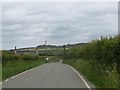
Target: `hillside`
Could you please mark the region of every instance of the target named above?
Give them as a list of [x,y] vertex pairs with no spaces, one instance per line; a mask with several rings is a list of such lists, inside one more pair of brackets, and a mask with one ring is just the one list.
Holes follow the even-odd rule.
[[[41,50],[45,50],[45,45],[38,45],[34,47],[29,47],[21,48],[17,48],[18,51],[29,51],[27,50],[31,51],[35,51],[36,49]],[[48,45],[46,46],[48,50],[52,50],[57,49],[55,50],[59,49],[61,49],[59,50],[63,49],[63,45],[57,45],[59,46],[55,45]],[[87,44],[89,43],[77,43],[75,44],[68,44],[64,46],[67,48],[67,49],[75,47],[82,46]],[[14,51],[14,49],[10,49],[10,51]]]
[[[65,44],[66,48],[71,48],[82,45],[86,44],[88,43],[78,43],[76,44],[68,44],[66,46]],[[58,45],[60,46],[54,45],[47,45],[47,48],[63,48],[63,45]],[[45,45],[38,45],[37,48],[45,48]]]

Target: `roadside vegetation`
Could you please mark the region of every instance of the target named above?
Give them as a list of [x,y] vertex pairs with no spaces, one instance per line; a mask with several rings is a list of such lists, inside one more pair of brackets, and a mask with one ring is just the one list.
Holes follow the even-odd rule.
[[68,64],[72,66],[82,73],[86,78],[90,81],[98,88],[120,88],[120,35],[116,35],[118,36],[110,37],[101,37],[101,39],[94,40],[92,41],[88,44],[74,48],[72,48],[68,50],[67,49],[65,53],[66,55],[66,60],[65,58],[64,63]]
[[0,82],[2,79],[2,51],[0,49]]
[[2,54],[2,80],[4,80],[10,77],[20,73],[26,70],[28,70],[32,68],[40,65],[45,63],[44,60],[44,58],[39,56],[40,55],[31,55],[27,54],[29,55],[19,54],[14,54],[10,52],[6,51],[3,51]]
[[0,62],[0,82],[2,79],[2,64]]

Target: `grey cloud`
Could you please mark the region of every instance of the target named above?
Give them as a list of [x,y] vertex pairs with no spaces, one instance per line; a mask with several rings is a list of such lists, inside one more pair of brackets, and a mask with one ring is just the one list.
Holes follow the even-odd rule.
[[88,42],[90,38],[94,37],[98,38],[101,36],[109,35],[113,35],[117,33],[117,3],[6,3],[4,4],[3,5],[3,49],[9,49],[15,46],[15,45],[19,47],[35,46],[39,44],[43,44],[44,40],[48,40],[49,44],[58,44],[56,45],[63,44],[81,42]]

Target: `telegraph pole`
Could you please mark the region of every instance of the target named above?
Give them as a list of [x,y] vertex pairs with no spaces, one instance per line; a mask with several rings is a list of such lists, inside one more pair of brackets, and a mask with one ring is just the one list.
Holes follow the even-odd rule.
[[66,47],[67,46],[63,45],[63,58],[65,59],[66,58],[66,54],[65,49],[66,51]]
[[15,48],[14,53],[17,54],[17,50],[15,45]]
[[47,41],[45,39],[45,55],[47,58]]
[[47,64],[47,41],[45,39],[45,61]]
[[36,46],[36,55],[38,55],[38,48]]

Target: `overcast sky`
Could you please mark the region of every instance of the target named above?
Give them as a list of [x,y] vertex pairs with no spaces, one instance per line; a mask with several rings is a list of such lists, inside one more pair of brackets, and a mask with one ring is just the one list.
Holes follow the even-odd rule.
[[44,44],[44,41],[47,40],[49,45],[50,44],[61,45],[71,43],[78,43],[87,42],[94,38],[98,38],[101,36],[105,36],[114,35],[118,33],[118,16],[117,18],[118,11],[117,13],[118,8],[117,3],[104,3],[106,2],[100,3],[72,3],[59,3],[52,3],[54,2],[48,3],[44,3],[40,2],[34,3],[28,3],[22,2],[20,3],[3,3],[2,9],[2,16],[3,14],[2,21],[3,21],[2,26],[3,31],[2,32],[3,39],[2,44],[2,48],[5,49],[11,49],[15,47],[13,46],[17,46],[19,48],[23,47],[36,46],[40,44]]

